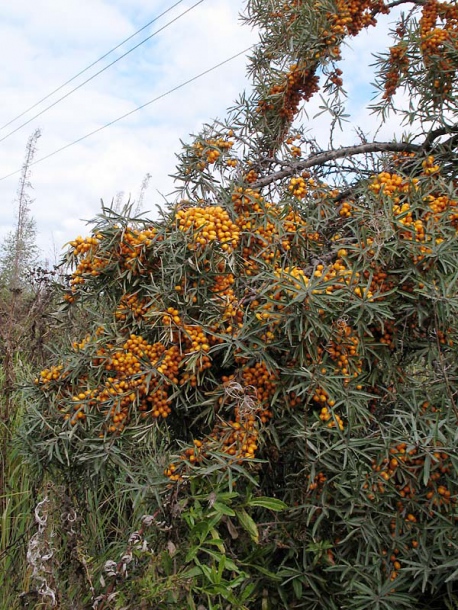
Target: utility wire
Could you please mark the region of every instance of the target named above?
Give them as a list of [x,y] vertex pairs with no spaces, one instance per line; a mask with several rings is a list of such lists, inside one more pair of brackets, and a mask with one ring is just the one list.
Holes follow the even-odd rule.
[[10,132],[6,135],[0,138],[0,142],[2,142],[21,129],[43,114],[89,82],[95,78],[122,59],[159,33],[168,27],[203,2],[205,0],[200,0],[175,18],[170,21],[162,27],[154,32],[122,55],[103,68],[61,97],[18,127]]
[[[111,126],[138,111],[150,105],[204,76],[249,51],[252,47],[249,47],[193,77],[151,100],[140,106],[104,125],[85,135],[74,141],[31,163],[30,166],[32,166],[42,162],[67,149],[79,143],[97,133]],[[20,172],[21,168],[8,174],[0,178],[0,182]]]
[[0,128],[1,131],[36,107],[72,82],[91,68],[104,59],[137,35],[155,22],[178,5],[185,0],[178,0],[177,2],[147,23],[141,28],[100,57],[61,85],[49,93],[31,106],[2,126]]

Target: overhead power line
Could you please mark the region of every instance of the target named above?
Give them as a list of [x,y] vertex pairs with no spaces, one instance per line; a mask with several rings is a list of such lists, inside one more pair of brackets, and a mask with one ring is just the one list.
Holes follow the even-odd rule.
[[[38,164],[77,144],[103,130],[154,103],[176,91],[206,75],[227,63],[248,52],[252,48],[249,47],[208,69],[178,85],[153,99],[104,125],[81,137],[74,141],[31,163],[31,166]],[[19,169],[0,178],[0,182],[22,171]]]
[[122,55],[100,70],[77,86],[48,106],[28,120],[23,123],[0,139],[0,143],[21,129],[68,97],[73,93],[95,78],[135,50],[149,40],[195,8],[205,0],[200,0],[179,15],[157,30]]
[[0,128],[0,132],[39,105],[51,97],[56,93],[72,82],[115,51],[148,27],[154,23],[185,0],[178,0],[177,2],[157,16],[127,38],[108,51],[89,65],[35,103],[31,106],[2,126]]

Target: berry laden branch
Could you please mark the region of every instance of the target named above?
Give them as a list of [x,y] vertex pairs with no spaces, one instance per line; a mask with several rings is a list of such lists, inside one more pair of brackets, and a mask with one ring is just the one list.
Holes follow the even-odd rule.
[[422,150],[422,146],[404,142],[374,142],[346,147],[320,153],[314,153],[306,159],[290,165],[287,169],[284,169],[264,177],[251,184],[251,189],[258,189],[268,185],[276,181],[281,180],[303,170],[335,160],[348,157],[359,154],[365,154],[377,152],[418,152]]

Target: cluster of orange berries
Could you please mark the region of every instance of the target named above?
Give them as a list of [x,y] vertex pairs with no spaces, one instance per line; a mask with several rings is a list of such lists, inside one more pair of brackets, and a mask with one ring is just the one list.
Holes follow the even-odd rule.
[[236,407],[235,412],[235,421],[221,421],[215,428],[210,435],[210,439],[217,441],[218,448],[221,447],[221,451],[236,460],[245,459],[254,459],[256,451],[258,447],[259,426],[257,420],[257,416],[256,409],[248,413],[243,413],[240,409]]
[[[421,49],[425,57],[429,55],[439,55],[441,46],[447,40],[451,38],[450,34],[456,33],[458,22],[458,7],[448,2],[440,2],[437,0],[428,0],[423,7],[422,14],[420,21]],[[437,23],[439,19],[443,20],[445,23],[443,28],[437,27]]]
[[126,320],[129,315],[133,315],[136,319],[143,319],[149,310],[146,299],[142,299],[136,294],[124,294],[121,299],[115,313],[116,320]]
[[[164,325],[172,327],[172,339],[174,346],[169,350],[173,350],[175,355],[175,362],[174,369],[176,373],[172,380],[174,384],[178,383],[182,385],[189,383],[192,387],[196,387],[198,379],[197,374],[211,368],[212,364],[211,357],[206,353],[210,350],[211,344],[217,343],[219,340],[208,335],[200,325],[184,323],[177,309],[169,307],[162,318]],[[195,372],[183,371],[178,380],[178,367],[184,365],[187,357],[194,353],[199,353],[199,358],[195,364]],[[168,374],[169,364],[165,360],[157,370],[161,373]]]
[[342,75],[343,74],[342,70],[337,68],[329,75],[329,81],[336,87],[341,87],[343,86],[343,82]]
[[[120,349],[114,350],[113,344],[107,344],[105,348],[99,348],[93,361],[93,366],[101,366],[110,374],[100,386],[92,389],[82,389],[71,398],[73,413],[63,408],[65,418],[73,425],[86,419],[88,410],[94,408],[111,419],[111,423],[107,423],[106,431],[112,433],[122,431],[131,416],[132,408],[135,404],[144,417],[149,415],[155,418],[166,418],[171,412],[168,395],[168,387],[179,382],[179,370],[183,357],[177,344],[167,348],[161,343],[150,344],[140,336],[132,334]],[[35,383],[45,386],[52,380],[59,380],[63,378],[63,364],[43,371]],[[87,384],[87,380],[84,376],[79,379],[79,385]],[[151,376],[151,370],[154,366],[159,374]]]
[[350,266],[344,259],[348,253],[346,249],[341,248],[338,252],[338,258],[330,265],[326,267],[321,263],[317,265],[313,275],[314,278],[320,278],[324,285],[322,288],[312,288],[312,295],[318,295],[325,294],[329,295],[338,290],[351,287],[354,294],[362,299],[373,300],[373,295],[368,287],[363,287],[359,285],[361,276],[359,272],[354,272]]
[[230,251],[237,247],[240,236],[240,232],[238,227],[231,219],[227,211],[220,206],[207,206],[205,207],[191,207],[184,209],[179,209],[176,213],[176,218],[178,222],[178,229],[183,232],[190,235],[190,242],[188,246],[191,250],[208,245],[213,242],[219,244],[222,250]]
[[438,164],[434,162],[436,161],[435,160],[433,156],[429,155],[422,163],[422,173],[427,176],[438,174],[440,172],[440,168]]
[[[174,331],[172,338],[176,345],[183,345],[183,355],[185,356],[195,352],[208,352],[210,349],[210,339],[200,325],[194,324],[188,324],[184,323],[177,309],[169,307],[161,318],[165,326],[173,327]],[[205,365],[202,370],[209,367]],[[206,362],[210,361],[207,357]]]
[[[229,320],[231,323],[242,324],[243,320],[243,310],[240,306],[235,292],[233,288],[235,277],[231,272],[226,274],[216,276],[211,291],[214,295],[212,301],[221,309],[222,315],[222,321],[224,322]],[[229,327],[225,329],[229,334],[232,330],[232,327]]]
[[315,74],[316,68],[292,64],[288,71],[283,77],[281,82],[272,86],[269,92],[267,99],[260,100],[258,107],[259,112],[265,114],[270,111],[277,110],[279,116],[285,119],[288,123],[292,122],[298,111],[299,105],[301,101],[308,101],[319,89],[318,83],[319,77]]
[[[187,461],[191,464],[195,464],[201,462],[203,458],[207,455],[203,447],[204,443],[196,438],[193,442],[193,447],[186,448],[181,457],[182,461]],[[183,463],[179,464],[172,463],[164,470],[164,474],[170,481],[175,482],[183,480]]]
[[[390,574],[390,580],[393,582],[399,576],[399,571],[402,567],[401,563],[398,558],[399,552],[400,552],[398,548],[394,548],[389,558],[392,566]],[[396,520],[391,520],[390,526],[392,533],[396,531]],[[414,540],[412,543],[412,548],[418,548],[418,541]],[[388,554],[386,550],[382,554],[387,555]],[[383,569],[386,571],[385,565],[383,563]]]
[[[424,521],[433,516],[436,512],[447,513],[453,510],[456,505],[457,500],[447,485],[446,476],[454,472],[451,457],[438,446],[432,451],[426,451],[421,453],[417,447],[410,446],[404,441],[390,448],[388,457],[384,458],[380,463],[373,461],[372,470],[376,478],[374,483],[370,484],[367,479],[362,488],[367,492],[369,500],[375,500],[377,494],[383,494],[386,490],[386,485],[390,484],[396,489],[399,498],[396,504],[398,517],[393,517],[390,522],[391,537],[395,540],[402,539],[404,551],[415,550],[419,545],[417,538],[418,530],[418,523],[424,525]],[[391,581],[396,578],[401,567],[399,559],[400,550],[395,548],[390,557],[392,564]],[[420,514],[416,515],[409,511],[412,501],[424,503],[424,509]],[[424,481],[420,474],[424,470],[426,458],[430,461],[430,467],[428,479]],[[426,410],[430,407],[429,403],[425,402],[423,406]],[[385,550],[384,555],[388,554]]]
[[[130,408],[138,401],[138,408],[144,418],[149,414],[155,418],[166,418],[171,413],[167,389],[170,383],[177,383],[178,368],[181,356],[174,345],[168,351],[162,343],[149,344],[144,338],[132,334],[123,346],[123,350],[115,353],[106,363],[105,369],[112,370],[116,373],[116,377],[108,378],[105,389],[97,396],[100,402],[108,401],[117,394],[123,398],[109,410],[114,424],[108,428],[109,432],[122,431],[125,422],[128,418]],[[148,362],[157,367],[157,372],[165,377],[161,387],[158,383],[158,379],[154,376],[147,382],[147,376],[142,370]]]
[[336,5],[336,13],[329,13],[327,16],[331,23],[331,32],[335,35],[340,36],[347,35],[354,36],[358,35],[361,30],[367,27],[376,25],[374,14],[378,12],[387,14],[389,10],[385,5],[384,0],[337,0]]
[[254,299],[250,305],[250,309],[255,312],[255,316],[259,322],[261,322],[264,328],[267,326],[267,331],[260,337],[267,343],[271,342],[275,336],[273,332],[274,326],[279,323],[280,317],[277,312],[281,310],[283,306],[279,304],[274,305],[274,304],[268,301],[261,304],[258,299]]
[[210,348],[209,339],[204,331],[201,326],[197,325],[192,325],[184,324],[183,327],[184,335],[189,345],[191,350],[194,352],[202,351],[203,352],[208,352]]
[[384,92],[383,97],[385,99],[391,99],[395,93],[398,87],[400,81],[401,75],[407,72],[409,65],[409,59],[407,53],[407,46],[403,41],[389,48],[390,50],[390,55],[388,60],[390,67],[385,76]]
[[[317,264],[311,276],[307,275],[303,268],[297,267],[274,267],[274,276],[282,281],[282,290],[276,288],[269,296],[269,300],[261,304],[257,298],[251,303],[251,307],[255,312],[256,318],[260,321],[266,321],[274,324],[279,318],[279,313],[293,297],[296,297],[298,292],[306,290],[310,286],[310,295],[329,295],[338,290],[351,288],[353,294],[362,299],[371,301],[375,299],[374,293],[376,290],[381,291],[385,286],[384,282],[387,276],[383,271],[377,272],[363,276],[371,280],[370,286],[361,286],[361,274],[352,269],[349,262],[345,260],[348,254],[346,249],[341,248],[337,253],[337,258],[333,263],[327,266],[321,263]],[[304,303],[308,303],[309,295],[304,297]],[[315,280],[314,287],[310,284]]]
[[[424,514],[433,515],[433,510],[447,510],[458,501],[447,486],[446,475],[453,473],[453,465],[449,455],[438,448],[431,453],[421,455],[417,447],[408,447],[407,443],[399,443],[390,449],[390,456],[382,460],[381,465],[374,461],[371,468],[381,480],[371,486],[370,499],[374,499],[374,492],[384,493],[386,483],[391,481],[400,496],[396,507],[401,514],[405,511],[405,503],[422,493],[428,511]],[[430,467],[428,479],[421,485],[422,478],[417,475],[424,469],[426,459],[430,460]],[[422,407],[422,414],[430,407],[429,402],[425,402]],[[399,470],[403,473],[400,477],[396,476]],[[364,487],[368,490],[369,486],[367,482]],[[410,516],[407,521],[414,522]]]
[[[315,475],[313,480],[312,482],[308,484],[308,490],[311,491],[320,490],[324,485],[327,479],[327,478],[324,472],[320,471]],[[310,475],[307,475],[307,478],[310,482]]]
[[404,203],[401,205],[393,205],[393,214],[399,224],[409,229],[409,230],[401,233],[401,236],[407,239],[412,239],[416,241],[424,242],[426,239],[426,229],[423,221],[421,218],[413,219],[413,212],[409,203]]
[[343,421],[340,416],[336,413],[332,412],[325,406],[323,406],[320,412],[319,419],[324,423],[326,423],[328,428],[337,428],[341,431],[345,430],[344,429],[344,425]]
[[342,218],[347,218],[351,217],[352,213],[352,205],[349,201],[344,201],[341,205],[340,207],[339,214]]
[[307,233],[307,222],[293,209],[285,213],[281,206],[266,202],[262,196],[255,190],[238,187],[231,196],[238,217],[236,221],[241,234],[248,236],[242,247],[242,255],[247,276],[255,273],[258,269],[258,264],[255,259],[260,258],[270,265],[274,265],[276,260],[280,258],[282,253],[289,250],[293,241],[300,237],[310,239],[319,239],[318,233]]
[[396,173],[382,172],[375,176],[373,176],[369,185],[369,190],[377,194],[381,193],[389,197],[397,196],[396,203],[400,201],[399,195],[408,193],[417,186],[419,179],[415,178],[408,180]]
[[[271,88],[270,95],[274,95],[280,93],[284,94],[284,102],[279,114],[291,122],[297,112],[298,106],[301,99],[308,100],[318,89],[318,79],[315,74],[316,70],[313,66],[321,56],[328,55],[335,59],[340,59],[340,41],[346,35],[356,36],[364,28],[375,24],[374,14],[378,12],[385,13],[389,12],[382,0],[337,0],[336,13],[328,13],[329,29],[323,29],[321,42],[325,43],[325,49],[314,50],[305,67],[299,70],[297,65],[291,66],[285,83]],[[343,72],[338,68],[329,78],[334,85],[341,87],[343,83],[341,76]],[[259,105],[260,111],[265,112],[274,108],[274,104],[264,100]],[[317,3],[317,11],[323,10],[321,4]]]
[[231,196],[232,201],[236,213],[253,211],[262,212],[262,208],[260,204],[265,200],[256,189],[240,187],[236,187]]
[[[438,0],[429,0],[424,4],[420,25],[420,47],[423,57],[426,66],[435,68],[433,86],[440,94],[447,94],[451,89],[453,80],[456,73],[456,63],[453,56],[447,48],[447,44],[451,44],[456,48],[456,42],[458,31],[458,6],[449,2],[438,2]],[[437,24],[440,19],[442,24]]]
[[[296,292],[308,287],[310,280],[302,268],[296,267],[287,267],[281,268],[279,267],[274,270],[275,277],[282,280],[285,286],[282,292],[288,297],[294,296]],[[273,300],[278,301],[281,299],[282,295],[280,292],[277,292],[272,295]],[[283,309],[282,305],[277,305],[276,309]]]
[[[276,83],[270,88],[266,97],[258,102],[258,111],[264,115],[272,111],[290,125],[298,111],[301,100],[308,101],[319,89],[317,71],[318,60],[324,55],[329,56],[336,60],[341,57],[339,44],[345,35],[355,36],[364,28],[377,23],[374,17],[375,13],[390,13],[383,0],[336,0],[336,13],[327,12],[328,28],[322,31],[320,43],[324,43],[324,48],[315,48],[311,50],[310,55],[303,63],[290,65],[288,72],[282,75],[281,82]],[[292,24],[296,18],[294,10],[299,4],[289,4],[284,5],[283,10],[272,11],[272,16],[285,18],[287,12],[291,13],[287,19]],[[330,77],[330,81],[338,87],[342,86],[341,70],[336,70]],[[315,9],[319,12],[324,10],[320,2]],[[300,156],[300,149],[294,151],[294,155]]]
[[48,386],[54,381],[58,381],[64,378],[68,375],[68,371],[64,371],[64,365],[60,364],[42,370],[39,375],[39,377],[35,378],[35,384],[39,385]]
[[85,337],[80,341],[73,341],[72,346],[75,351],[79,351],[84,349],[91,341],[92,339],[91,335],[88,335]]
[[203,441],[195,440],[194,446],[185,450],[181,457],[181,464],[170,464],[163,473],[172,481],[179,481],[183,479],[187,470],[186,461],[192,464],[200,462],[211,451],[217,451],[226,454],[231,461],[240,462],[247,459],[254,459],[255,453],[258,448],[258,438],[259,432],[255,413],[241,417],[240,410],[235,408],[235,421],[222,421],[217,424],[207,439]]
[[116,370],[121,373],[133,374],[140,369],[140,359],[147,358],[150,362],[155,363],[163,353],[165,348],[162,343],[149,344],[148,341],[139,335],[131,334],[129,338],[123,345],[123,349],[126,353],[126,357],[124,360],[122,351],[119,355],[115,353],[114,357],[104,366],[111,366]]
[[[193,145],[194,154],[200,159],[197,164],[198,169],[203,170],[209,165],[213,165],[221,156],[223,154],[228,152],[234,146],[234,141],[221,138],[213,139],[195,142]],[[231,162],[236,160],[229,159]]]
[[[78,237],[69,244],[73,247],[72,255],[78,260],[77,265],[70,281],[71,293],[64,296],[64,301],[73,302],[79,285],[85,284],[87,277],[94,277],[99,275],[107,266],[110,261],[110,254],[101,251],[100,246],[102,235],[98,234],[85,238]],[[131,270],[136,274],[135,261],[143,265],[145,262],[145,251],[152,245],[157,233],[156,228],[150,227],[142,230],[130,229],[123,232],[119,243],[117,255],[122,270]]]
[[81,341],[72,341],[72,347],[75,352],[83,350],[94,341],[94,339],[102,336],[105,332],[105,326],[100,326],[95,330],[94,335],[89,334],[84,337]]
[[336,372],[340,372],[344,376],[349,377],[351,372],[350,367],[351,358],[352,362],[353,373],[360,374],[362,370],[362,360],[355,358],[358,354],[359,339],[352,328],[344,321],[340,321],[335,336],[330,340],[326,350],[330,357],[336,365]]
[[291,179],[288,189],[291,193],[291,194],[299,199],[303,199],[306,195],[308,191],[306,183],[303,177],[295,177]]
[[199,374],[212,367],[212,363],[210,355],[200,353],[198,360],[196,364],[195,372],[189,371],[185,371],[181,373],[180,380],[180,385],[188,384],[193,388],[197,387],[199,378]]
[[290,152],[291,154],[294,158],[298,158],[301,156],[302,152],[301,147],[296,145],[294,145],[294,141],[298,140],[302,137],[298,134],[296,134],[296,135],[288,137],[285,142],[289,147]]
[[438,340],[441,345],[447,345],[451,347],[453,347],[454,343],[453,339],[447,337],[451,333],[451,329],[449,329],[445,332],[439,329],[438,331],[437,329],[437,336]]
[[[327,391],[321,387],[317,387],[314,391],[312,398],[313,401],[319,404],[327,403],[329,406],[333,407],[335,404],[335,400],[331,399]],[[325,374],[327,369],[323,369],[324,373]]]
[[[163,473],[172,481],[182,480],[187,470],[187,463],[194,464],[199,462],[211,452],[217,451],[227,455],[231,461],[240,462],[247,460],[254,459],[257,452],[260,427],[271,419],[273,414],[266,406],[271,399],[275,390],[275,375],[268,373],[264,363],[259,363],[253,367],[248,367],[242,371],[243,387],[238,384],[234,384],[234,375],[228,376],[223,376],[222,381],[227,390],[230,397],[240,403],[234,409],[234,419],[228,420],[219,420],[208,437],[203,440],[193,440],[193,446],[186,449],[181,456],[180,463],[170,464]],[[219,401],[220,407],[225,403],[225,397],[221,397]]]
[[254,366],[244,368],[242,372],[242,378],[245,387],[250,387],[254,388],[256,398],[259,404],[268,404],[275,393],[278,383],[278,375],[274,372],[268,370],[266,364],[263,362],[257,362]]
[[78,256],[92,250],[96,249],[99,244],[102,237],[100,234],[84,238],[80,236],[76,237],[75,240],[69,242],[69,244],[73,249],[73,255]]
[[315,75],[315,70],[306,67],[292,64],[286,76],[286,81],[285,88],[283,92],[284,97],[282,106],[279,113],[283,117],[291,123],[298,111],[300,101],[307,101],[319,90],[318,83],[319,77]]
[[320,235],[315,231],[309,231],[307,227],[307,221],[299,214],[292,210],[281,218],[282,226],[288,241],[282,241],[282,247],[286,250],[290,250],[290,244],[295,237],[299,235],[309,240],[318,242],[320,239]]
[[[453,227],[458,228],[458,201],[451,199],[446,195],[429,195],[424,198],[432,212],[432,216],[435,221],[439,221],[444,213],[448,213],[448,220]],[[429,218],[428,212],[425,216],[426,220]]]
[[172,326],[173,322],[177,325],[181,325],[182,321],[178,310],[172,307],[168,307],[166,311],[162,317],[162,321],[164,325],[168,326]]
[[268,296],[268,299],[262,301],[256,298],[251,302],[250,307],[256,318],[264,326],[264,331],[260,338],[266,343],[271,343],[275,337],[275,327],[281,320],[281,312],[287,305],[291,301],[291,297],[295,298],[298,292],[304,290],[308,286],[310,279],[300,267],[274,267],[274,274],[277,279],[282,281],[282,286],[280,290],[276,287]]
[[[334,409],[336,401],[330,397],[329,393],[324,388],[316,387],[312,395],[312,399],[317,405],[321,407],[318,419],[325,424],[328,429],[338,429],[342,432],[345,427],[344,422],[338,413]],[[323,374],[326,374],[326,368],[322,369]]]
[[[239,225],[241,229],[248,237],[247,244],[242,247],[242,255],[247,276],[256,273],[259,269],[259,265],[255,258],[262,258],[266,263],[271,264],[280,254],[280,249],[281,243],[279,239],[277,228],[273,222],[266,219],[263,224],[254,222],[250,214],[246,213],[239,216]],[[250,236],[250,227],[253,227],[253,233],[255,237]]]
[[238,164],[238,160],[235,158],[231,158],[226,160],[226,166],[229,167],[235,168]]
[[368,288],[367,294],[372,296],[378,293],[380,294],[387,291],[391,290],[394,286],[393,280],[386,271],[377,266],[373,263],[370,264],[371,270],[367,269],[363,272],[363,276],[366,280],[370,280],[370,284]]
[[253,169],[250,169],[243,177],[244,181],[250,183],[250,184],[256,182],[259,176],[257,172]]
[[[419,178],[406,179],[399,175],[383,172],[377,176],[373,177],[369,189],[375,193],[383,193],[392,199],[393,203],[392,211],[396,225],[401,227],[400,236],[404,239],[415,242],[424,243],[433,240],[433,235],[428,233],[428,222],[431,218],[437,223],[446,212],[447,223],[456,228],[458,223],[458,215],[455,209],[458,202],[442,194],[429,194],[422,199],[428,206],[427,210],[420,212],[412,207],[405,197],[410,191],[419,189]],[[422,163],[422,176],[435,176],[439,174],[440,170],[433,157],[429,156]],[[414,261],[418,262],[422,260],[425,254],[431,253],[431,247],[421,246],[418,253],[414,254]],[[441,237],[436,226],[434,232],[434,240],[437,246],[445,240]]]
[[152,246],[157,235],[156,228],[146,228],[142,230],[129,229],[124,232],[119,246],[119,257],[122,269],[131,270],[137,274],[136,264],[138,263],[142,267],[145,263],[145,252]]
[[105,266],[106,263],[102,259],[95,255],[93,250],[91,249],[90,253],[85,257],[80,259],[76,268],[72,275],[70,282],[72,293],[76,293],[77,286],[85,283],[85,276],[89,275],[92,276],[98,276]]

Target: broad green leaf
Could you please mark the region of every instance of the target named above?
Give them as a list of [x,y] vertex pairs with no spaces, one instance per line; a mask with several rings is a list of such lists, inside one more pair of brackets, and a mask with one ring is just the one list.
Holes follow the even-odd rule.
[[288,508],[287,504],[280,500],[275,498],[265,497],[261,497],[252,499],[247,502],[247,506],[252,506],[263,507],[273,511],[279,512]]
[[258,529],[256,524],[250,515],[243,509],[238,509],[236,512],[240,525],[249,533],[253,541],[257,543],[259,542],[259,534]]
[[235,511],[231,508],[224,504],[217,501],[213,504],[212,508],[215,512],[228,516],[235,516]]

